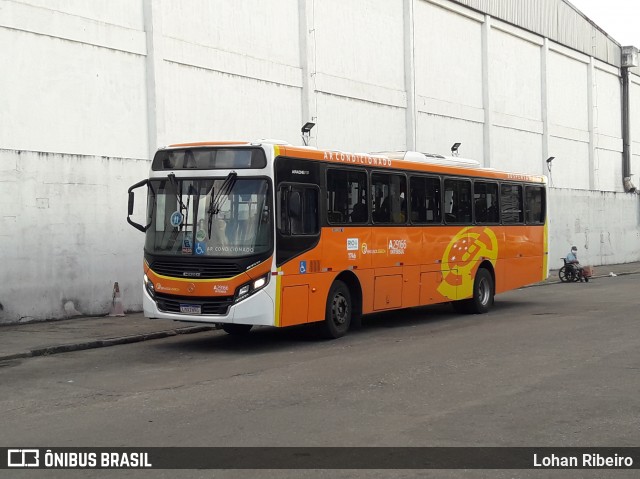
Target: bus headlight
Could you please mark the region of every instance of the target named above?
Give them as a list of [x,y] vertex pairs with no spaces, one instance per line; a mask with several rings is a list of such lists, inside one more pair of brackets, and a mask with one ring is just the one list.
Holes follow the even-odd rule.
[[239,302],[252,294],[263,288],[268,284],[270,277],[270,272],[268,274],[253,281],[242,285],[236,290],[235,302]]
[[143,282],[148,292],[153,297],[155,293],[155,289],[153,283],[148,277],[145,273],[143,277]]

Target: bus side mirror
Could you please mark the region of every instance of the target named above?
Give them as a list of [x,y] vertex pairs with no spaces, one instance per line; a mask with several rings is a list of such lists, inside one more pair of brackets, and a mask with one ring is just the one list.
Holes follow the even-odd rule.
[[129,216],[133,214],[134,210],[134,195],[133,191],[129,191],[128,196],[128,214]]
[[149,180],[145,179],[131,186],[128,190],[128,211],[127,222],[135,228],[142,232],[146,232],[150,226],[151,222],[145,226],[143,226],[131,220],[130,216],[133,214],[134,209],[134,205],[135,199],[133,190],[138,188],[144,186],[148,185],[148,181]]

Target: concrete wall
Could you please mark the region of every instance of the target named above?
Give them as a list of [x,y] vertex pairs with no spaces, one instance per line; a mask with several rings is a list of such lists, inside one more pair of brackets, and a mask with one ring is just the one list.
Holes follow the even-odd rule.
[[[0,247],[3,252],[0,274],[0,322],[107,313],[114,280],[120,284],[126,309],[139,310],[143,235],[126,224],[126,188],[147,175],[150,155],[159,146],[175,142],[220,139],[280,138],[300,145],[300,125],[314,120],[311,145],[359,152],[410,149],[447,154],[453,142],[462,142],[461,155],[480,160],[485,166],[528,173],[551,173],[551,267],[571,244],[578,244],[584,262],[595,264],[640,260],[638,197],[622,193],[621,93],[619,68],[448,0],[367,0],[359,2],[298,0],[45,0],[0,0],[0,191]],[[640,77],[632,75],[633,182],[640,187]],[[555,156],[550,172],[544,159]]]
[[417,140],[415,148],[419,151],[447,153],[454,142],[463,142],[462,154],[482,161],[484,145],[483,128],[484,117],[483,98],[482,15],[465,16],[430,2],[418,1],[415,5],[415,81],[417,112]]
[[274,137],[297,142],[301,121],[301,84],[298,12],[297,0],[245,0],[241,2],[199,0],[165,1],[152,1],[150,9],[157,9],[154,13],[153,26],[162,36],[153,46],[161,66],[155,80],[161,85],[157,92],[157,102],[163,104],[158,116],[164,133],[158,137],[156,146],[179,141],[196,141],[220,138],[242,139],[247,138]]
[[141,273],[141,237],[124,221],[127,205],[126,188],[141,178],[148,166],[147,161],[124,158],[8,150],[0,150],[0,168],[2,191],[0,202],[3,227],[0,237],[0,246],[3,252],[1,297],[3,317],[10,320],[66,316],[80,313],[92,315],[105,314],[111,305],[113,283],[118,280],[128,308],[141,308],[139,280]]
[[[561,258],[567,255],[572,245],[578,246],[578,256],[581,263],[597,266],[637,261],[640,256],[640,197],[624,193],[596,192],[581,190],[552,188],[549,197],[550,239],[549,266],[553,269],[559,269],[563,264]],[[602,266],[597,272],[606,272],[606,266]]]
[[148,172],[148,156],[146,82],[146,40],[141,2],[126,0],[86,2],[82,1],[43,1],[15,2],[2,0],[0,6],[0,149],[0,249],[3,253],[0,274],[0,322],[58,317],[76,314],[103,314],[108,311],[114,281],[120,281],[127,309],[141,308],[140,288],[142,237],[126,225],[126,188]]
[[634,75],[630,75],[631,79],[630,86],[630,90],[631,102],[630,106],[631,126],[631,134],[632,144],[631,142],[632,159],[631,166],[632,180],[635,186],[640,188],[640,76]]

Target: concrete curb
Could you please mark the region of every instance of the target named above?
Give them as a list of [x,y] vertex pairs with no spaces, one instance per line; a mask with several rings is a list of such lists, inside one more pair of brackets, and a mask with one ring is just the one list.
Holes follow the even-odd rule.
[[0,355],[0,361],[3,361],[26,358],[44,356],[68,352],[107,347],[164,338],[178,335],[191,334],[208,331],[215,330],[215,326],[194,326],[154,332],[127,336],[95,340],[73,343],[38,348],[23,352],[5,355]]

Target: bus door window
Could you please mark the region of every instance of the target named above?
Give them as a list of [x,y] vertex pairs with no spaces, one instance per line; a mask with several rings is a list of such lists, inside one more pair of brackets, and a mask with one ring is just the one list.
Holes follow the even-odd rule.
[[525,202],[526,206],[525,210],[526,222],[529,224],[544,224],[545,218],[545,203],[544,190],[542,187],[534,186],[525,186]]
[[515,224],[524,222],[522,203],[522,185],[505,184],[501,184],[501,191],[500,199],[501,205],[501,215],[503,223],[508,224]]
[[402,224],[406,222],[407,215],[406,186],[406,179],[403,175],[391,174],[373,173],[371,189],[372,193],[372,214],[374,222],[383,223]]
[[471,212],[472,208],[471,193],[471,182],[468,180],[454,179],[445,179],[444,184],[445,212],[445,218],[447,223],[467,224],[471,224]]
[[345,170],[329,169],[327,172],[327,216],[328,222],[332,224],[349,223],[368,223],[367,185],[367,176],[365,171],[355,170]]
[[319,232],[318,209],[318,191],[317,187],[311,186],[289,185],[281,187],[278,194],[280,207],[280,214],[278,220],[278,227],[281,233],[286,236],[303,235],[315,235]]
[[417,224],[424,223],[440,223],[441,219],[441,194],[440,179],[431,177],[411,177],[410,184],[410,198],[411,218],[412,222]]
[[498,187],[497,183],[492,183],[476,181],[474,183],[474,203],[475,221],[479,224],[486,224],[499,223],[498,192]]
[[240,191],[232,197],[232,202],[234,213],[233,217],[236,218],[235,225],[235,236],[232,241],[238,244],[244,244],[250,238],[254,238],[256,233],[255,228],[260,221],[250,221],[250,218],[258,218],[260,214],[257,203],[257,195]]

